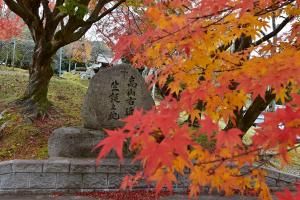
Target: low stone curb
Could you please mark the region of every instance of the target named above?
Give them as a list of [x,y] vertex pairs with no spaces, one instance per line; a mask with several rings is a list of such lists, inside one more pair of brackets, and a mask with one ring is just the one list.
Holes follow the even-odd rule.
[[[123,164],[120,164],[118,159],[103,159],[97,167],[95,160],[87,159],[58,159],[40,160],[15,160],[0,162],[0,194],[11,194],[15,193],[34,194],[55,193],[59,192],[66,193],[84,192],[105,191],[114,191],[118,190],[124,176],[137,172],[141,167],[137,164],[131,164],[130,160],[125,160]],[[293,186],[296,182],[300,180],[300,177],[295,175],[284,173],[278,170],[266,168],[264,168],[267,172],[266,181],[269,187],[273,190],[279,190],[286,187]],[[187,176],[177,175],[178,183],[174,185],[175,191],[184,191],[188,188],[189,182]],[[133,189],[152,189],[154,187],[145,183],[141,183]]]

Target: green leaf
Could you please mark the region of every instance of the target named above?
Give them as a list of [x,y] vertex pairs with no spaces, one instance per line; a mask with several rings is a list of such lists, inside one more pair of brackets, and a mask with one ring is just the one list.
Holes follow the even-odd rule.
[[60,12],[63,13],[73,16],[76,16],[81,19],[82,18],[88,13],[88,7],[79,3],[79,0],[66,0],[66,1],[63,5],[59,7]]

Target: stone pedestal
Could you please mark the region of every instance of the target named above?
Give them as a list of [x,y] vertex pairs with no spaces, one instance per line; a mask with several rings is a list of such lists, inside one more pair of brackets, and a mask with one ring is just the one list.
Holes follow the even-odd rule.
[[[98,150],[92,152],[93,148],[103,139],[107,136],[103,131],[92,130],[79,127],[63,127],[53,131],[53,133],[48,141],[48,152],[50,158],[55,157],[78,158],[96,158],[99,152],[99,148]],[[115,157],[115,154],[111,153],[108,157]]]

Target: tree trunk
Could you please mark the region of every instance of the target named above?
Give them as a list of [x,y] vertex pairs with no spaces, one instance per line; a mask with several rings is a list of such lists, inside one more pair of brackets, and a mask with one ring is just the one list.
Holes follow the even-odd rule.
[[48,88],[50,80],[53,75],[53,71],[51,67],[52,57],[52,53],[44,46],[36,45],[32,64],[29,69],[29,82],[24,94],[20,102],[22,106],[24,106],[26,112],[30,112],[36,117],[44,116],[47,112],[50,105],[50,103],[47,98]]
[[8,59],[8,51],[7,51],[5,63],[6,68],[7,67]]
[[68,72],[71,72],[71,61],[69,59]]

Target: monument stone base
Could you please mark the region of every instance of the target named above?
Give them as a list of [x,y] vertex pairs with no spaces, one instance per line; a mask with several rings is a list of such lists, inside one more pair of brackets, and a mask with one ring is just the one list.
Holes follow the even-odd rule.
[[[95,130],[88,129],[80,127],[62,127],[54,130],[48,141],[48,153],[50,158],[60,157],[71,158],[96,158],[99,152],[99,149],[92,151],[95,146],[103,139],[107,136],[103,131]],[[112,152],[106,157],[111,158],[116,158],[116,153]]]

